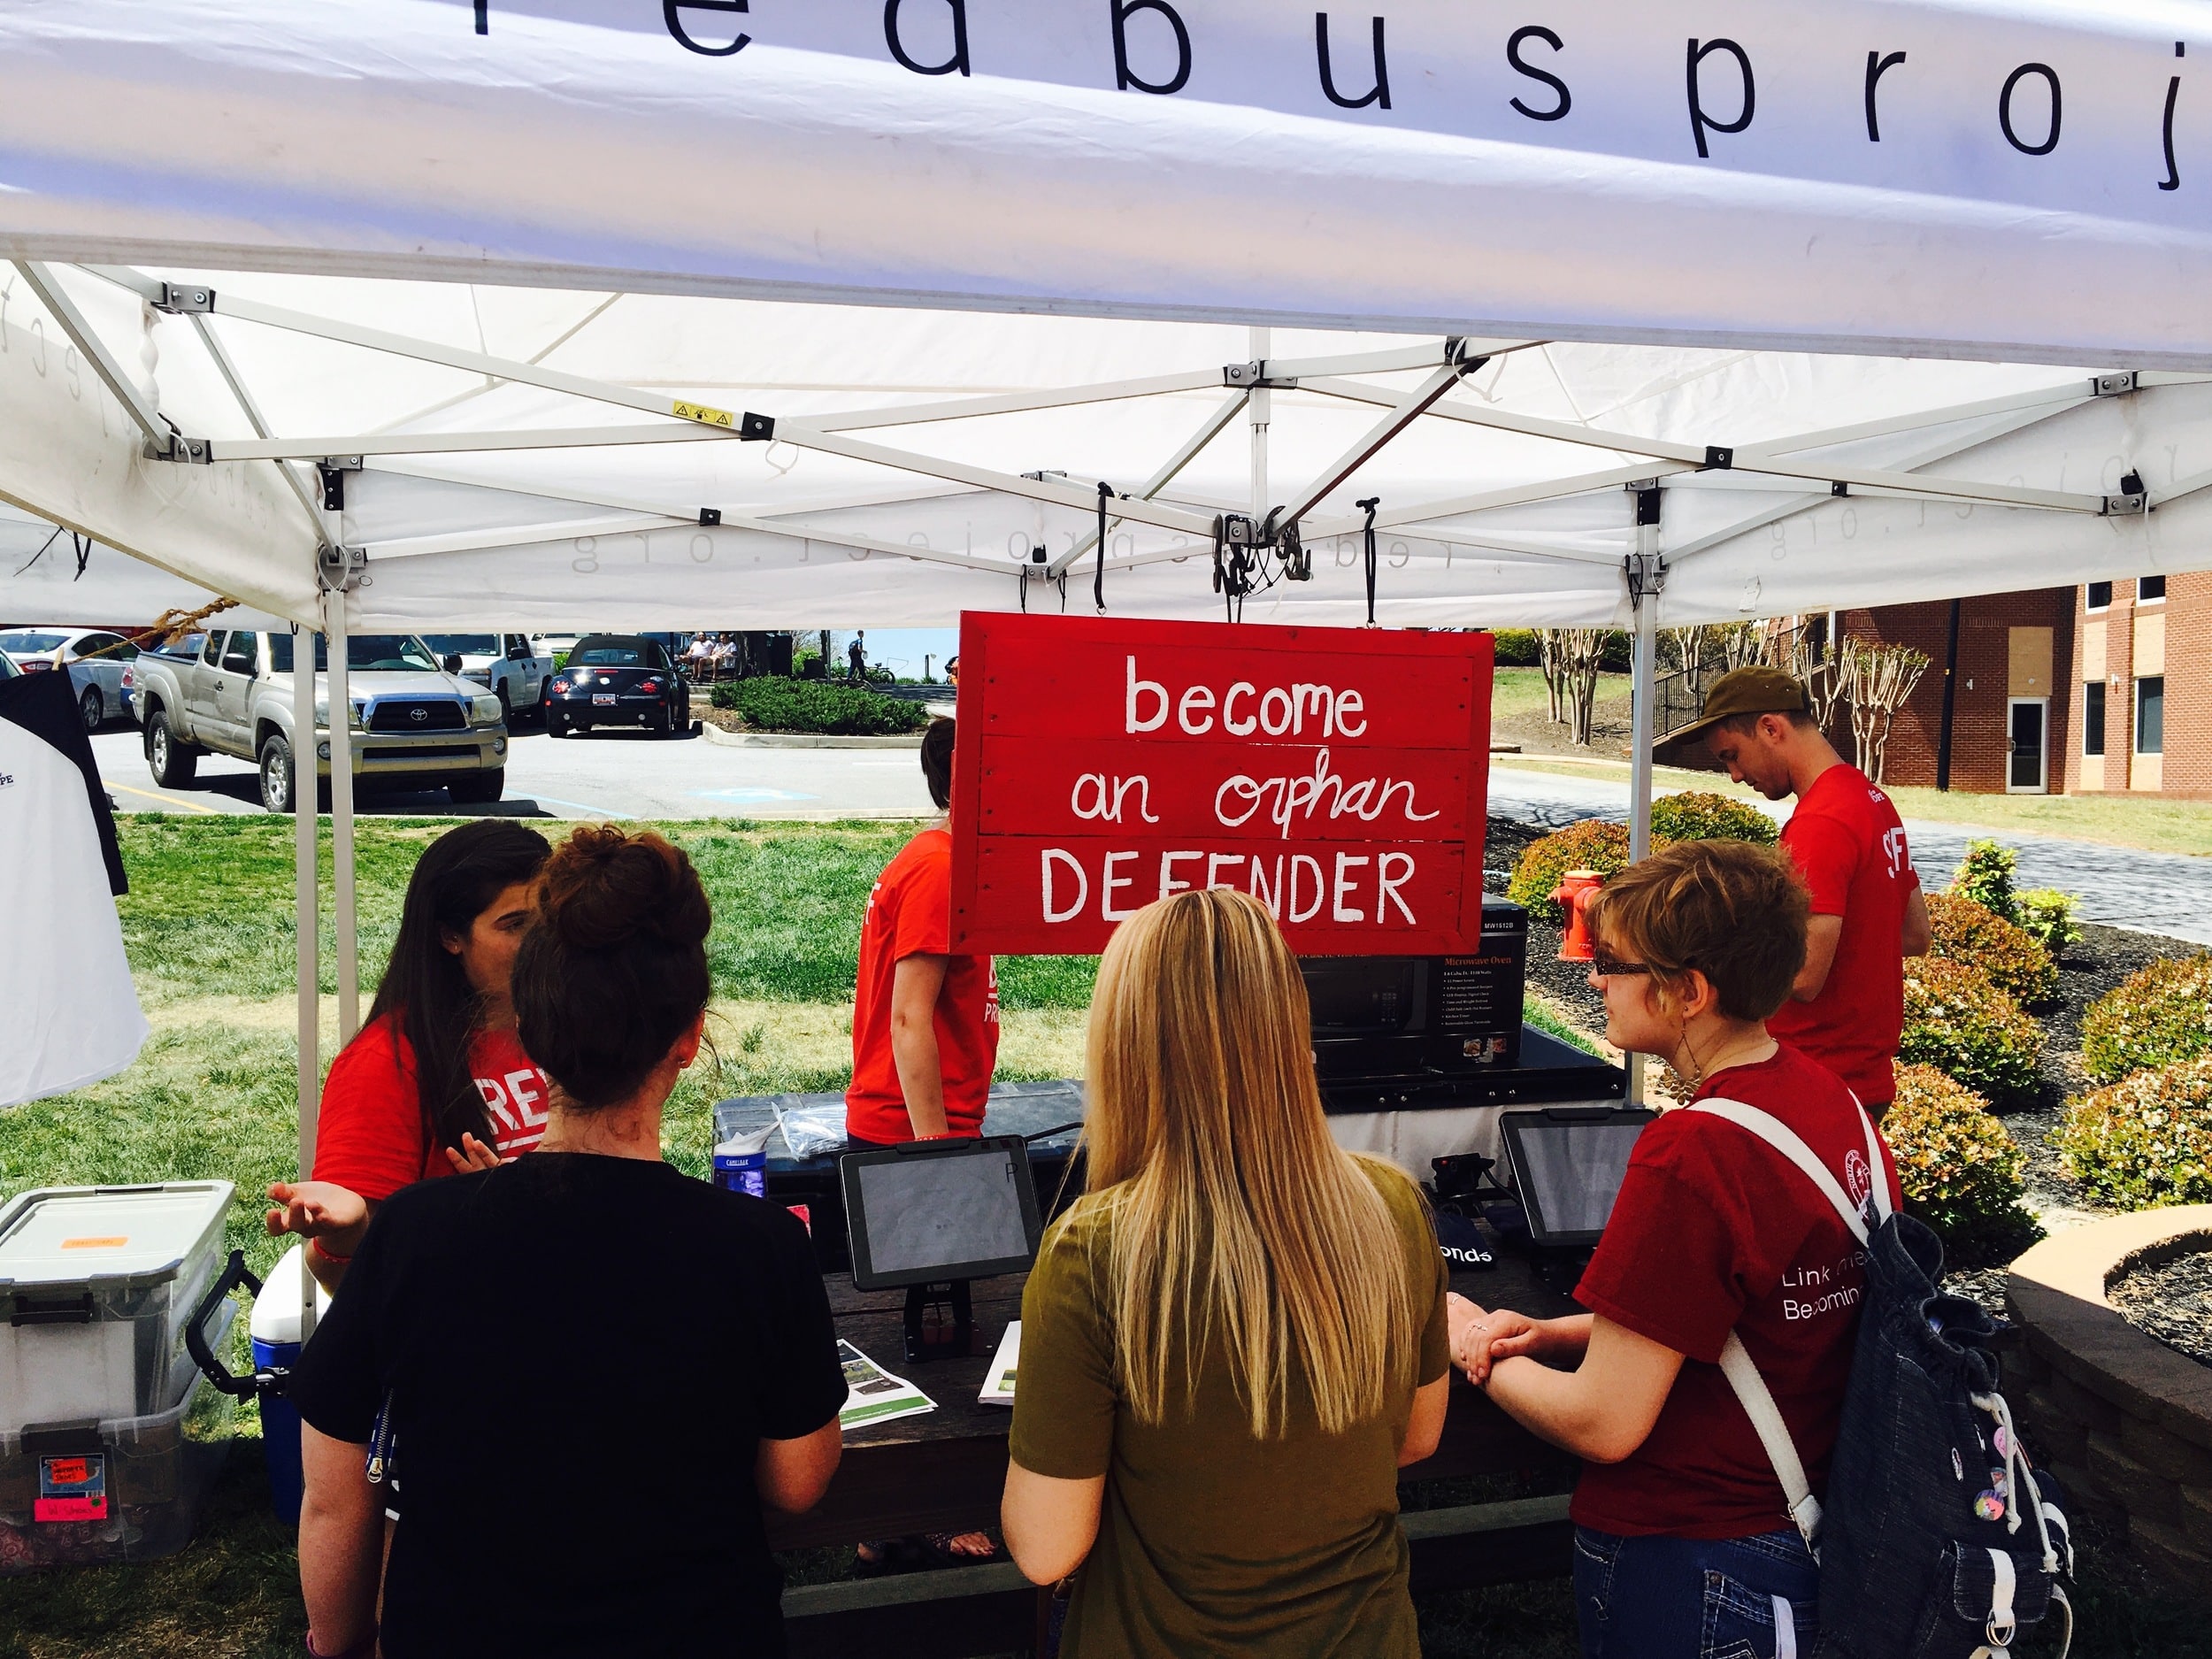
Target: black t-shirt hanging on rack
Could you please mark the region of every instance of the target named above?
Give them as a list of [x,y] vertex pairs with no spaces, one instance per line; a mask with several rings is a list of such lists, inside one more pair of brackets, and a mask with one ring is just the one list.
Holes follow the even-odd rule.
[[429,1181],[400,1191],[381,1209],[293,1377],[292,1396],[304,1419],[331,1438],[365,1444],[388,1390],[404,1503],[386,1573],[382,1651],[391,1659],[486,1654],[781,1655],[779,1571],[769,1553],[753,1472],[759,1440],[803,1438],[833,1419],[847,1399],[827,1299],[802,1224],[779,1206],[705,1185],[657,1162],[540,1151],[488,1172]]

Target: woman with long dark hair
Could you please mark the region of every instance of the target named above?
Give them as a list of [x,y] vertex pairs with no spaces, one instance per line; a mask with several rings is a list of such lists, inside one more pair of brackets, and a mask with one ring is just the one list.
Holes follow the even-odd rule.
[[[434,1655],[782,1655],[780,1577],[768,1547],[762,1505],[795,1512],[818,1501],[838,1463],[844,1383],[826,1291],[803,1226],[780,1205],[690,1179],[661,1161],[664,1104],[699,1049],[708,996],[709,902],[685,854],[657,835],[578,828],[546,866],[541,910],[513,972],[520,1034],[554,1081],[549,1125],[532,1156],[398,1193],[370,1227],[347,1282],[293,1372],[306,1475],[298,1554],[314,1654],[415,1659]],[[406,1467],[406,1517],[393,1536],[377,1629],[382,1502],[364,1468],[380,1412]]]
[[465,824],[440,837],[423,853],[410,880],[399,931],[366,1023],[334,1061],[324,1087],[311,1179],[271,1186],[268,1231],[304,1234],[311,1272],[334,1290],[376,1209],[400,1188],[423,1179],[487,1165],[534,1148],[544,1133],[548,1086],[518,1039],[511,986],[516,954],[534,917],[539,876],[550,851],[542,834],[520,824],[492,818]]

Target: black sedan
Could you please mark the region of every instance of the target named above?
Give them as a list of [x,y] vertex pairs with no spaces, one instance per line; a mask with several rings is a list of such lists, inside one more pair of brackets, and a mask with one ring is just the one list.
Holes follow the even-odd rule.
[[605,726],[639,726],[662,737],[689,732],[689,683],[659,643],[639,636],[595,634],[581,638],[547,685],[544,707],[548,732],[557,738]]

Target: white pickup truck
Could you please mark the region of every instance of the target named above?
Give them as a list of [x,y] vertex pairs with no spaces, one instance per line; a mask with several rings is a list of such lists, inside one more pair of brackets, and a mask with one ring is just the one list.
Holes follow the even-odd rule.
[[[144,749],[154,781],[165,789],[189,787],[201,755],[213,751],[252,761],[258,766],[262,803],[271,812],[292,811],[296,799],[293,717],[294,637],[288,633],[214,630],[195,657],[145,652],[136,660],[134,692],[144,728]],[[508,740],[500,699],[448,669],[421,639],[408,635],[356,635],[349,640],[351,767],[359,786],[444,790],[455,803],[488,803],[503,797]],[[331,755],[325,639],[317,634],[317,771],[326,799]]]
[[507,723],[539,714],[546,684],[556,670],[551,649],[542,642],[519,634],[442,634],[426,636],[426,642],[442,657],[458,657],[462,678],[480,683],[499,699]]

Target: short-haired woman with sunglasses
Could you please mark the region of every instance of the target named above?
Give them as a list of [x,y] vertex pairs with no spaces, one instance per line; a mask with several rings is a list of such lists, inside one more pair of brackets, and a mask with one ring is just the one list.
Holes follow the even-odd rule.
[[[1863,1291],[1863,1252],[1837,1214],[1778,1154],[1743,1127],[1709,1113],[1671,1110],[1640,1136],[1605,1233],[1575,1294],[1590,1313],[1542,1321],[1453,1299],[1455,1357],[1494,1402],[1531,1431],[1586,1460],[1572,1504],[1576,1601],[1586,1659],[1696,1659],[1696,1655],[1811,1653],[1816,1640],[1817,1567],[1794,1525],[1769,1458],[1717,1362],[1733,1331],[1774,1395],[1816,1495],[1822,1494],[1841,1417]],[[1899,1198],[1893,1164],[1850,1092],[1831,1071],[1768,1034],[1763,1021],[1787,996],[1804,956],[1808,895],[1781,855],[1737,841],[1693,841],[1669,848],[1617,876],[1587,907],[1596,944],[1590,980],[1604,997],[1609,1042],[1664,1060],[1696,1101],[1734,1099],[1768,1112],[1804,1141],[1855,1202],[1867,1206],[1878,1179],[1893,1208]]]

